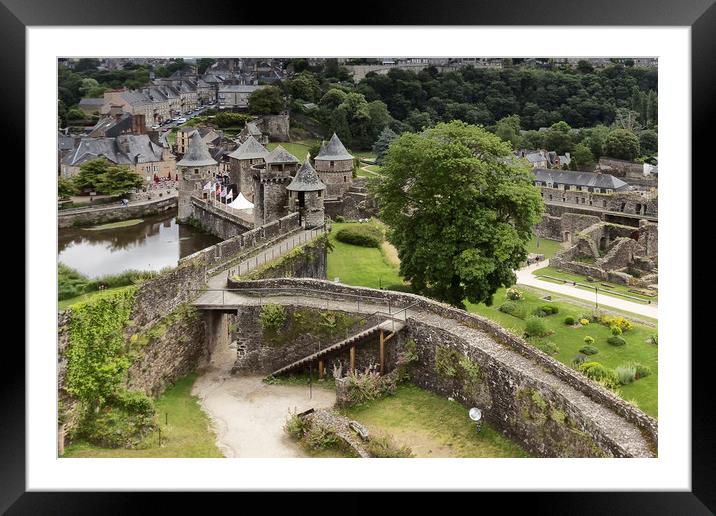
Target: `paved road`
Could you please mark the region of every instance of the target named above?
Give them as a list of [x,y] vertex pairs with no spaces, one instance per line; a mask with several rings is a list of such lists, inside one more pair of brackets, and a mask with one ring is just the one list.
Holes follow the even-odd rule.
[[[517,283],[560,294],[566,295],[591,302],[595,302],[595,293],[571,285],[554,283],[540,278],[532,274],[534,270],[545,267],[549,265],[549,260],[537,263],[516,271],[517,279]],[[598,304],[602,305],[657,319],[658,319],[658,304],[654,302],[650,304],[644,304],[617,297],[610,296],[600,292],[598,295]]]

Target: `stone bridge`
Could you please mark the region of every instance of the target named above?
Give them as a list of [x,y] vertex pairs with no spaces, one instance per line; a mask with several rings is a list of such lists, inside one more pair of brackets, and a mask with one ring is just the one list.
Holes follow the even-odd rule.
[[[412,368],[412,381],[422,387],[457,400],[467,407],[479,405],[490,423],[537,455],[549,457],[656,457],[658,432],[655,420],[603,387],[550,357],[489,320],[423,297],[412,294],[350,286],[314,279],[279,278],[250,281],[227,280],[227,289],[204,293],[194,303],[194,307],[218,314],[238,313],[238,326],[256,324],[254,320],[242,319],[242,313],[253,314],[249,319],[257,319],[255,309],[269,303],[304,309],[340,311],[358,315],[385,314],[385,320],[402,321],[400,336],[390,344],[401,349],[408,339],[415,341],[419,360]],[[437,355],[447,350],[478,365],[480,384],[471,384],[457,375],[440,376],[437,366]],[[284,356],[287,365],[305,366],[326,356],[304,354],[300,356]]]

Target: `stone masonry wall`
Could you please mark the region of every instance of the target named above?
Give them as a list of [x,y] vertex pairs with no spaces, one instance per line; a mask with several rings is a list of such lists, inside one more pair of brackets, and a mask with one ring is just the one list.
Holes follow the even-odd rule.
[[[657,423],[654,419],[608,390],[589,380],[579,373],[538,350],[519,337],[511,333],[497,324],[487,319],[414,294],[349,286],[330,282],[310,279],[269,279],[256,281],[236,282],[233,287],[256,288],[273,288],[273,295],[279,295],[285,289],[284,295],[296,295],[296,288],[321,289],[321,299],[345,299],[346,294],[364,296],[391,302],[394,307],[405,307],[413,305],[415,310],[419,310],[457,321],[461,324],[482,330],[490,338],[529,359],[535,364],[535,377],[539,377],[539,371],[547,371],[595,402],[611,410],[640,429],[643,435],[648,436],[656,451],[658,436]],[[521,381],[526,389],[536,389],[549,406],[563,412],[573,420],[576,415],[572,410],[564,411],[560,408],[565,401],[559,399],[559,392],[544,392],[539,385],[531,383],[530,376],[528,372],[521,375]],[[526,406],[524,410],[534,412],[536,418],[543,419],[544,414],[539,415],[534,407]],[[408,328],[420,327],[420,322],[410,318]],[[518,379],[518,375],[505,371],[505,381],[511,376]],[[490,374],[489,378],[500,378],[498,370]],[[431,363],[425,356],[420,360],[424,364]],[[506,390],[501,403],[508,403]],[[490,362],[485,358],[484,364],[490,369]],[[431,346],[422,346],[423,351]],[[561,418],[558,412],[554,417]]]
[[242,234],[252,229],[252,223],[228,212],[222,209],[215,207],[208,203],[192,197],[192,215],[204,230],[223,240],[227,240]]
[[58,211],[58,228],[64,228],[78,226],[85,226],[101,224],[145,217],[162,213],[176,208],[177,204],[177,197],[176,194],[170,197],[165,197],[150,203],[137,205],[130,205],[126,207],[115,204],[104,207],[85,208],[77,210],[62,210]]

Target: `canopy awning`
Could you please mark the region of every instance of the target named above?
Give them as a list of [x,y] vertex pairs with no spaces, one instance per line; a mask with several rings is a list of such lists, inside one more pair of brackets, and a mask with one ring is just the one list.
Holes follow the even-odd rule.
[[238,197],[227,206],[236,209],[254,209],[254,204],[249,201],[242,193],[239,193]]

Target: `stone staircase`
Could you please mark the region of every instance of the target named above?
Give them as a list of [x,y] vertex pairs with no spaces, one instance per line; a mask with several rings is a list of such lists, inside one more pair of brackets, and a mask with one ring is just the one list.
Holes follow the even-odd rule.
[[272,372],[270,376],[277,376],[291,371],[315,361],[340,350],[362,343],[369,337],[378,334],[381,330],[388,331],[392,333],[400,331],[404,328],[405,322],[388,319],[381,323],[355,334],[332,345],[320,351],[307,356],[300,359]]

